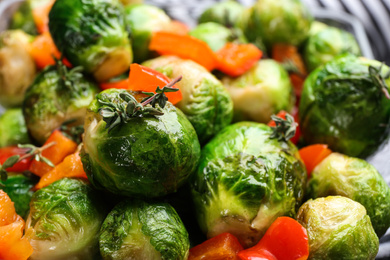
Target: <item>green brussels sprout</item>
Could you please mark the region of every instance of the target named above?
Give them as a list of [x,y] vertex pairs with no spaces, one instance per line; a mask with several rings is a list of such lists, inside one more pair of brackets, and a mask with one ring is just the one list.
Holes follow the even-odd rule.
[[199,23],[203,23],[212,22],[220,24],[226,26],[230,27],[235,25],[238,19],[242,14],[245,8],[239,3],[233,0],[229,0],[217,3],[212,6],[204,11],[200,16],[198,20]]
[[22,174],[15,174],[9,173],[6,181],[0,181],[0,189],[4,190],[8,195],[14,204],[15,208],[17,214],[23,217],[26,217],[29,211],[30,206],[29,206],[31,198],[34,192],[30,189],[37,183],[31,178],[27,177]]
[[375,150],[387,135],[390,116],[390,101],[383,92],[388,92],[385,83],[390,84],[390,79],[382,75],[390,69],[377,61],[347,55],[337,58],[312,72],[305,81],[303,91],[301,95],[299,111],[300,125],[304,139],[308,144],[323,143],[328,144],[333,151],[356,157],[365,157]]
[[100,227],[103,222],[106,212],[102,205],[102,201],[98,196],[98,192],[93,190],[84,180],[64,178],[49,185],[35,192],[32,197],[30,205],[30,212],[26,222],[25,235],[34,249],[33,253],[29,259],[33,260],[37,259],[41,260],[50,259],[80,259],[84,260],[91,259],[95,259],[99,252],[98,239]]
[[179,216],[173,207],[166,203],[149,203],[141,201],[123,201],[114,208],[108,215],[101,228],[99,241],[100,245],[100,252],[104,259],[111,259],[120,260],[124,259],[155,260],[161,259],[172,260],[183,260],[187,259],[190,245],[189,242],[188,234]]
[[27,89],[23,105],[23,112],[25,119],[27,128],[31,136],[39,143],[44,143],[53,130],[61,126],[65,121],[74,120],[74,125],[78,125],[83,123],[86,112],[86,108],[92,101],[97,91],[97,87],[93,84],[85,79],[79,71],[79,67],[67,72],[63,65],[58,64],[55,66],[50,66],[38,74],[31,86]]
[[367,213],[370,217],[373,227],[378,237],[382,236],[390,226],[390,189],[375,167],[361,159],[350,157],[337,153],[332,153],[317,166],[312,173],[311,178],[308,184],[308,196],[314,199],[318,197],[325,197],[329,195],[338,195],[347,197],[362,204],[366,208]]
[[36,66],[34,61],[28,52],[29,44],[32,39],[32,37],[20,30],[8,30],[10,31],[5,31],[0,34],[0,104],[5,107],[13,107],[20,106],[22,103],[25,91],[35,78],[36,72]]
[[237,78],[225,77],[222,80],[232,99],[234,104],[234,116],[233,121],[239,121],[248,120],[263,123],[269,122],[271,115],[278,113],[281,110],[290,111],[294,105],[295,97],[293,92],[293,88],[290,81],[288,72],[276,61],[268,59],[261,60],[247,72]]
[[146,197],[153,197],[162,196],[176,191],[196,169],[200,155],[200,145],[194,129],[183,113],[168,102],[162,110],[164,114],[160,116],[142,117],[132,117],[122,124],[108,131],[106,123],[98,112],[103,106],[102,102],[109,103],[119,106],[125,106],[126,102],[120,96],[125,90],[110,89],[100,93],[88,108],[83,143],[82,159],[84,167],[90,181],[96,188],[108,190],[113,193],[125,196]]
[[20,108],[15,108],[13,109],[9,109],[4,112],[0,117],[0,147],[11,146],[11,145],[22,144],[30,143],[30,141],[27,131],[25,120],[23,116],[22,109]]
[[58,48],[73,65],[77,66],[81,65],[87,73],[92,73],[96,80],[101,81],[105,81],[126,71],[129,67],[132,61],[132,52],[128,29],[126,25],[123,7],[117,0],[57,0],[53,6],[49,14],[49,29],[55,43]]
[[238,23],[245,33],[249,41],[254,42],[260,37],[261,39],[268,48],[275,44],[280,43],[290,44],[296,46],[300,45],[308,36],[308,35],[313,18],[307,9],[300,0],[281,0],[277,1],[273,0],[257,0],[253,7],[244,12]]
[[205,143],[218,132],[226,126],[230,124],[233,116],[233,103],[228,93],[220,81],[200,65],[190,60],[185,60],[172,56],[162,56],[144,63],[144,65],[163,73],[170,78],[175,78],[182,75],[183,79],[177,84],[182,92],[183,98],[176,106],[183,111],[183,112],[194,127],[199,138],[201,144]]
[[162,9],[154,6],[142,4],[136,4],[125,7],[125,12],[126,14],[125,19],[127,24],[130,28],[132,33],[132,47],[134,55],[134,62],[140,62],[144,61],[149,58],[150,54],[149,48],[148,48],[153,32],[157,31],[166,30],[170,28],[171,20]]
[[359,56],[361,55],[360,49],[358,44],[356,40],[353,35],[348,32],[341,29],[323,24],[319,22],[314,22],[312,25],[307,42],[305,44],[303,54],[304,59],[306,63],[308,69],[311,71],[320,66],[331,60],[335,57],[339,55],[344,53],[348,53]]
[[27,33],[32,35],[36,35],[37,33],[36,25],[35,24],[32,13],[31,2],[30,0],[22,2],[18,9],[12,16],[9,29],[19,29]]
[[291,142],[280,141],[270,136],[273,132],[269,126],[252,122],[240,122],[225,128],[203,148],[198,170],[190,182],[199,224],[204,233],[210,238],[225,232],[234,234],[245,248],[256,244],[276,218],[280,216],[287,216],[294,217],[302,201],[307,176],[305,168],[299,156],[297,149]]
[[231,29],[224,27],[224,26],[214,22],[208,22],[200,24],[189,32],[189,36],[190,35],[203,41],[206,42],[213,51],[217,51],[223,47],[228,42],[236,41],[240,43],[247,43],[247,41],[241,30],[238,28]]
[[319,198],[315,200],[310,200],[303,204],[299,210],[297,217],[298,222],[306,228],[309,240],[309,245],[310,251],[308,260],[320,260],[324,259],[333,260],[358,260],[375,259],[379,246],[379,241],[372,227],[370,219],[362,205],[350,199],[339,196],[331,196],[324,198]]

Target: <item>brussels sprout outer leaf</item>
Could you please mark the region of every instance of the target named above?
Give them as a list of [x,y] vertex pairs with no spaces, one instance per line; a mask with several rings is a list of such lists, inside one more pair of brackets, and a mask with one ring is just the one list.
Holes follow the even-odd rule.
[[176,212],[169,204],[163,203],[148,203],[140,201],[124,201],[116,206],[106,219],[101,227],[100,240],[100,247],[101,253],[104,259],[127,259],[132,256],[136,259],[151,259],[182,260],[187,259],[189,247],[188,233]]
[[378,251],[379,241],[371,225],[370,218],[366,213],[365,209],[362,205],[347,198],[336,196],[331,196],[324,198],[319,198],[315,200],[310,200],[303,204],[299,210],[297,217],[298,222],[304,226],[308,232],[310,252],[309,259],[317,260],[322,259],[336,260],[359,259],[374,259]]
[[236,237],[229,233],[223,233],[221,234],[209,239],[201,244],[194,247],[190,249],[189,253],[189,260],[215,259],[227,259],[238,260],[237,255],[243,248]]
[[229,232],[236,236],[244,247],[252,246],[258,242],[267,229],[277,217],[284,215],[294,217],[303,197],[303,191],[306,178],[306,173],[304,167],[297,154],[296,148],[289,142],[279,142],[275,139],[269,139],[272,132],[270,127],[256,123],[242,122],[225,128],[210,142],[204,147],[198,171],[191,182],[193,197],[197,210],[199,225],[209,238],[224,232]]
[[98,233],[105,216],[105,209],[98,197],[97,192],[91,189],[84,181],[75,179],[69,179],[65,178],[35,192],[30,203],[30,213],[26,223],[25,234],[34,248],[34,252],[30,259],[89,259],[94,259],[95,254],[98,250]]
[[174,78],[182,75],[183,79],[177,84],[181,91],[183,98],[176,106],[183,112],[194,127],[201,143],[203,144],[231,122],[233,114],[233,103],[228,93],[221,83],[212,75],[199,65],[189,60],[184,60],[171,56],[165,56],[145,62],[144,65],[152,68],[164,74],[170,78]]
[[[364,157],[373,152],[384,139],[389,130],[390,112],[390,102],[382,91],[382,86],[372,80],[369,66],[380,67],[383,75],[390,70],[387,66],[383,66],[377,61],[351,56],[342,56],[328,63],[312,72],[305,82],[300,102],[299,113],[301,128],[305,141],[310,144],[320,143],[327,144],[331,150],[351,156]],[[390,79],[384,81],[389,85]]]
[[308,197],[312,198],[323,197],[330,195],[338,195],[347,197],[362,204],[366,208],[367,213],[370,217],[373,227],[378,237],[382,236],[390,226],[390,189],[378,171],[370,164],[363,160],[346,156],[338,153],[333,153],[326,158],[316,167],[308,184]]
[[0,187],[3,190],[7,193],[10,198],[14,203],[15,209],[17,214],[23,217],[26,217],[29,210],[29,204],[33,193],[34,193],[31,189],[36,182],[29,178],[21,174],[17,175],[10,175],[6,181],[2,183],[5,187]]
[[27,132],[26,124],[23,115],[22,111],[19,107],[14,109],[10,109],[5,111],[0,117],[0,147],[10,146],[12,145],[29,143],[30,141]]
[[[162,109],[163,115],[156,117],[137,117],[129,118],[128,122],[117,127],[108,132],[104,121],[100,119],[98,102],[96,100],[90,104],[85,126],[84,149],[82,156],[84,168],[90,181],[97,187],[107,189],[114,193],[127,196],[150,197],[162,196],[174,191],[186,181],[189,176],[195,169],[198,163],[200,155],[200,146],[195,132],[189,121],[185,117],[183,113],[168,102],[164,109]],[[110,89],[100,93],[97,97],[102,99],[107,98],[123,104],[124,100],[115,97],[125,90]]]

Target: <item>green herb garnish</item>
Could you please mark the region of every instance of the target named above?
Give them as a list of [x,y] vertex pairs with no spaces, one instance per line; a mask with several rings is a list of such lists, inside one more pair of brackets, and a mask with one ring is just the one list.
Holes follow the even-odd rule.
[[272,134],[271,134],[270,138],[277,138],[279,142],[280,141],[287,141],[294,137],[296,132],[296,128],[298,125],[294,120],[294,119],[291,115],[287,113],[286,115],[286,119],[273,115],[272,114],[271,119],[275,122],[276,126],[270,128],[274,129]]

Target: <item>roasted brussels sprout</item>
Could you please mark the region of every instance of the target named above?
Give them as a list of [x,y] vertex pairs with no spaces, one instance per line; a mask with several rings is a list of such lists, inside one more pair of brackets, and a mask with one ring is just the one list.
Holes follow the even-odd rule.
[[202,13],[198,20],[200,24],[201,23],[213,22],[218,23],[225,26],[230,26],[228,27],[234,26],[244,10],[244,7],[239,3],[233,0],[227,0],[213,5]]
[[15,30],[15,29],[19,29],[27,33],[32,35],[36,35],[37,31],[35,23],[32,15],[31,2],[30,0],[26,1],[23,1],[19,8],[18,9],[12,16],[12,17],[9,28]]
[[146,62],[143,64],[163,73],[170,78],[175,78],[182,75],[183,79],[177,84],[181,90],[183,98],[176,106],[182,110],[194,127],[201,143],[203,144],[231,122],[233,114],[233,103],[228,93],[219,80],[218,80],[203,67],[190,60],[185,60],[172,56],[163,56]]
[[330,149],[350,156],[365,157],[374,151],[387,135],[390,117],[390,100],[385,97],[388,91],[386,84],[390,84],[390,79],[383,75],[390,70],[386,65],[381,66],[378,61],[346,55],[338,58],[313,71],[305,81],[299,108],[300,125],[305,141],[310,144],[319,143],[329,144]]
[[313,18],[300,0],[281,0],[277,1],[273,0],[257,0],[253,7],[244,12],[243,16],[240,18],[239,25],[245,33],[249,41],[254,42],[260,37],[261,39],[267,47],[272,47],[273,44],[280,43],[284,43],[298,46],[307,38]]
[[189,32],[190,35],[203,41],[206,42],[213,51],[217,51],[223,47],[227,42],[235,41],[241,43],[246,43],[247,41],[241,30],[238,28],[227,28],[217,23],[210,22],[200,24]]
[[86,111],[86,107],[91,103],[97,90],[96,86],[85,79],[79,71],[80,68],[76,68],[68,72],[62,64],[58,64],[55,66],[49,66],[37,76],[31,86],[27,89],[23,105],[23,113],[25,118],[28,131],[35,140],[41,144],[45,142],[53,130],[57,128],[66,121],[70,120],[74,120],[74,126],[83,123]]
[[5,31],[0,34],[0,104],[5,107],[11,107],[20,106],[22,103],[25,91],[32,82],[36,74],[36,66],[28,51],[29,42],[31,41],[32,37],[20,30],[11,30],[9,31]]
[[153,32],[156,31],[166,30],[170,27],[171,19],[167,16],[163,10],[157,7],[149,5],[141,4],[135,4],[126,7],[125,10],[126,15],[125,18],[127,24],[130,28],[132,33],[132,47],[134,55],[134,62],[140,62],[144,61],[149,58],[149,51],[148,46]]
[[356,40],[353,35],[348,32],[338,28],[326,25],[322,23],[318,22],[313,22],[312,26],[310,30],[309,36],[304,48],[303,55],[308,69],[311,71],[323,64],[331,60],[337,56],[344,53],[348,53],[359,56],[361,54],[359,46]]
[[370,218],[366,213],[365,208],[360,204],[348,198],[337,196],[331,196],[324,198],[319,198],[315,200],[310,200],[303,204],[299,210],[297,220],[307,229],[309,240],[310,255],[308,259],[313,260],[319,259],[336,260],[359,260],[374,259],[378,251],[379,241],[371,225]]
[[122,124],[108,131],[106,123],[99,114],[99,110],[109,103],[117,107],[124,106],[128,103],[121,97],[121,93],[128,93],[124,90],[111,89],[101,92],[91,104],[88,109],[83,142],[84,150],[82,157],[84,168],[92,184],[99,189],[104,189],[116,194],[139,197],[153,197],[162,196],[175,191],[184,183],[197,167],[200,155],[200,145],[194,129],[183,113],[168,102],[162,110],[164,114],[160,116],[140,117],[132,117]]
[[275,219],[280,216],[286,216],[295,217],[297,210],[301,203],[306,182],[306,170],[299,157],[297,149],[291,142],[279,141],[271,137],[272,132],[271,128],[265,125],[252,122],[240,122],[225,128],[203,148],[200,163],[197,171],[190,183],[199,223],[202,230],[209,238],[225,232],[229,232],[236,236],[244,247],[250,247],[258,242]]
[[98,196],[98,192],[93,190],[85,181],[77,179],[71,179],[65,178],[53,183],[48,186],[41,189],[34,193],[30,205],[30,212],[26,222],[25,235],[34,249],[33,253],[29,259],[33,260],[37,259],[41,260],[50,259],[96,259],[99,250],[98,243],[99,230],[105,216],[106,212],[101,201]]
[[273,60],[269,59],[264,59],[259,61],[256,65],[243,75],[236,78],[224,77],[222,81],[229,93],[234,103],[234,116],[233,121],[240,121],[247,120],[265,123],[269,122],[272,114],[276,114],[281,110],[290,111],[294,104],[295,99],[292,86],[289,77],[288,73],[280,64]]
[[35,185],[36,181],[31,178],[27,177],[22,174],[10,174],[9,172],[7,180],[3,182],[1,180],[0,183],[5,186],[0,185],[0,189],[4,190],[8,195],[14,204],[15,208],[17,214],[23,217],[23,218],[27,216],[29,210],[29,206],[31,198],[34,192],[30,189]]
[[104,259],[113,259],[120,260],[124,259],[155,260],[161,259],[172,260],[184,260],[188,258],[189,243],[188,234],[180,218],[172,206],[166,203],[149,203],[141,201],[123,201],[114,208],[109,214],[101,227],[100,236],[100,252]]
[[49,14],[49,29],[55,43],[59,50],[63,52],[66,58],[75,66],[82,65],[86,72],[93,74],[96,80],[101,81],[105,81],[115,76],[119,75],[128,69],[132,61],[132,53],[128,30],[125,21],[123,6],[116,0],[57,0],[53,6]]
[[26,125],[21,108],[15,108],[13,109],[9,109],[4,112],[0,117],[0,147],[10,146],[12,145],[30,143],[29,137],[27,131]]
[[329,195],[338,195],[347,197],[362,204],[366,208],[367,213],[370,217],[373,227],[378,237],[382,236],[390,226],[390,189],[378,171],[370,164],[363,160],[346,156],[338,153],[332,153],[319,164],[314,170],[308,186],[308,196],[314,199],[318,197],[325,197]]

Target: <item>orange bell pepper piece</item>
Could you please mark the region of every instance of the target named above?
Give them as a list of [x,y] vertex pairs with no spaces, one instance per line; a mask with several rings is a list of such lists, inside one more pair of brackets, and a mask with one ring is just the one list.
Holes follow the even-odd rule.
[[[16,146],[8,146],[10,147],[6,147],[0,148],[0,164],[2,164],[10,157],[16,155],[22,156],[25,155],[28,150],[29,149],[23,148],[19,148]],[[12,167],[7,168],[7,171],[12,172],[22,172],[28,170],[31,164],[31,162],[30,158],[26,158],[12,166]]]
[[24,221],[21,217],[17,215],[15,211],[14,204],[8,196],[3,190],[0,190],[0,259],[5,260],[27,260],[32,253],[33,249],[28,240],[23,237]]
[[[56,165],[63,161],[65,157],[70,154],[74,153],[77,148],[77,143],[62,134],[62,132],[56,129],[50,136],[45,143],[45,145],[55,141],[54,145],[46,149],[42,153],[42,155],[51,161],[55,165]],[[43,162],[39,161],[33,160],[29,169],[33,173],[38,176],[42,176],[53,169],[53,168]]]
[[262,55],[262,51],[258,49],[255,45],[251,44],[241,44],[233,43],[229,42],[222,48],[216,53],[218,62],[216,68],[217,69],[230,76],[235,77],[239,76],[243,74],[255,65],[256,62],[260,59]]
[[[296,131],[294,137],[290,139],[291,142],[295,144],[297,144],[299,140],[300,136],[300,131],[299,124],[296,129]],[[282,110],[277,113],[276,116],[281,118],[286,119],[286,116],[287,112],[283,110]],[[298,114],[297,109],[294,114],[293,112],[294,121],[297,123],[298,123]],[[276,125],[276,124],[273,120],[269,120],[271,121],[266,125],[273,127],[277,126]]]
[[103,90],[114,88],[119,89],[128,89],[129,87],[129,80],[128,78],[126,79],[113,82],[109,82],[99,83],[100,88]]
[[161,55],[175,55],[181,58],[186,59],[190,59],[196,62],[204,67],[210,71],[216,67],[217,61],[215,54],[206,43],[196,38],[189,35],[183,35],[175,33],[169,32],[155,32],[152,37],[149,45],[149,49],[155,51]]
[[33,19],[37,28],[38,33],[42,34],[49,31],[48,22],[49,24],[49,13],[52,7],[55,2],[55,0],[50,0],[52,1],[42,2],[45,4],[40,3],[39,6],[35,7],[32,11],[32,13]]
[[83,165],[78,151],[68,156],[61,162],[57,165],[50,171],[43,175],[39,181],[34,188],[34,190],[37,190],[47,186],[56,181],[66,177],[74,177],[83,178],[87,179],[87,176],[83,168]]
[[272,48],[272,58],[277,61],[281,63],[285,62],[288,60],[294,64],[299,72],[295,72],[290,73],[290,79],[294,87],[295,92],[297,96],[300,96],[302,91],[304,81],[307,75],[307,70],[305,66],[302,58],[298,51],[297,47],[292,45],[282,44],[275,44]]
[[[36,37],[30,45],[29,51],[36,64],[39,69],[43,69],[47,66],[56,64],[54,59],[53,56],[58,59],[61,58],[61,54],[54,43],[52,38],[49,32],[44,32],[44,33]],[[64,58],[62,61],[66,66],[71,67],[71,64]]]
[[309,243],[306,229],[295,220],[289,217],[279,217],[274,221],[258,244],[253,247],[247,249],[239,252],[238,255],[239,259],[244,260],[253,260],[257,259],[272,260],[304,260],[308,258],[309,254]]
[[[163,74],[150,68],[134,63],[130,67],[129,81],[129,85],[128,89],[135,91],[155,92],[158,85],[161,88],[171,82],[169,78]],[[182,100],[182,94],[180,90],[176,92],[171,92],[165,93],[168,99],[172,104],[176,104]],[[180,88],[176,85],[173,85],[174,88]]]
[[203,260],[207,259],[220,260],[239,260],[237,253],[243,249],[243,248],[236,237],[229,233],[223,233],[208,240],[199,245],[196,246],[190,249],[189,256],[188,260]]
[[311,173],[317,165],[329,155],[333,152],[327,148],[329,147],[325,144],[313,144],[315,145],[310,145],[299,150],[300,157],[301,157],[305,165],[307,170],[308,176],[309,177]]

